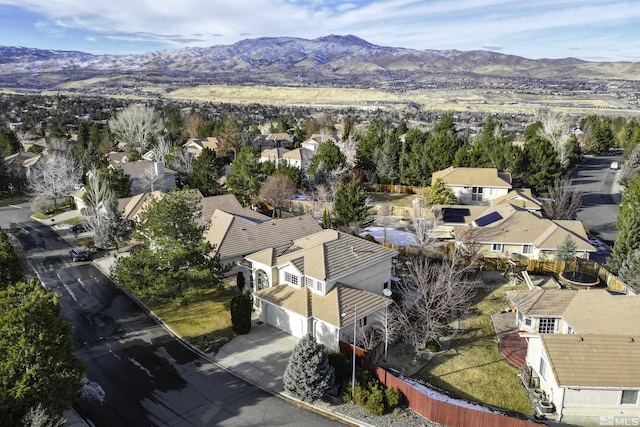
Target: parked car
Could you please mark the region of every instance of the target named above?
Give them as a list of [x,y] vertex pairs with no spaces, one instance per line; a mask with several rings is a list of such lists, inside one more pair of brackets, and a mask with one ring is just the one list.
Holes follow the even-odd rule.
[[71,259],[73,262],[84,261],[89,261],[90,257],[88,252],[84,249],[80,248],[75,248],[69,251],[69,255]]
[[619,169],[619,163],[617,161],[613,161],[610,166],[610,169],[615,170]]
[[85,221],[81,221],[71,226],[70,229],[74,234],[78,234],[83,232],[92,230],[92,225]]

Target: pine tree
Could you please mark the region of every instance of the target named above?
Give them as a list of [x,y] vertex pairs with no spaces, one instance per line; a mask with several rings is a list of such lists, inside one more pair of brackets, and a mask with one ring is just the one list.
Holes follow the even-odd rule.
[[334,368],[330,366],[327,348],[322,344],[317,343],[313,336],[307,335],[301,339],[295,347],[289,361],[283,377],[283,381],[285,390],[297,398],[307,402],[312,402],[322,397],[334,382]]
[[617,223],[618,233],[614,244],[612,257],[608,261],[608,265],[612,271],[617,273],[625,259],[635,250],[640,246],[640,217],[637,212],[640,212],[640,175],[636,175],[630,182],[622,197],[622,201],[618,212],[620,212]]
[[209,148],[204,148],[200,154],[193,162],[193,168],[188,177],[188,182],[191,187],[199,190],[205,197],[217,195],[224,192],[219,180],[224,174],[224,162],[216,155],[215,151]]
[[640,248],[637,248],[624,260],[619,270],[618,274],[620,279],[624,281],[627,285],[633,287],[636,291],[636,292],[640,291]]
[[238,153],[237,157],[233,162],[231,166],[232,174],[227,179],[227,186],[230,191],[243,205],[247,205],[257,196],[263,177],[260,166],[258,157],[251,147],[243,147]]
[[429,190],[427,198],[427,205],[431,206],[436,204],[443,205],[451,205],[455,203],[456,199],[455,195],[452,190],[447,187],[445,182],[441,178],[437,178]]
[[370,207],[367,202],[367,197],[365,192],[358,180],[354,179],[346,185],[343,181],[334,194],[333,217],[333,224],[337,226],[347,226],[353,223],[364,225],[370,220],[369,211]]
[[22,263],[20,258],[11,244],[8,237],[4,232],[0,230],[0,290],[6,289],[10,285],[14,284],[24,279],[24,272],[22,268]]
[[574,261],[576,257],[575,253],[577,248],[575,240],[568,233],[561,243],[557,248],[555,254],[555,259],[558,261],[566,261],[564,262]]
[[248,334],[251,329],[251,314],[252,310],[251,297],[249,293],[233,296],[231,301],[230,308],[233,331],[237,334]]

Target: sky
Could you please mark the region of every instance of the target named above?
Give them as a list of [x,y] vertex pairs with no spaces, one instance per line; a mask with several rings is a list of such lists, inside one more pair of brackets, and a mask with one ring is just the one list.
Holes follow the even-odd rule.
[[0,45],[62,50],[75,50],[98,54],[127,54],[195,46],[202,47],[231,44],[249,38],[287,36],[311,39],[331,34],[342,35],[352,34],[376,45],[421,49],[487,50],[534,59],[571,57],[595,61],[627,61],[640,62],[640,0],[350,0],[104,0],[98,1],[76,0],[0,0]]

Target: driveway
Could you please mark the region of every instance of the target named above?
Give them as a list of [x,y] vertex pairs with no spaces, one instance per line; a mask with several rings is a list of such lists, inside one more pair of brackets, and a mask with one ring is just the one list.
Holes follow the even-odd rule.
[[290,356],[299,339],[266,324],[253,325],[249,334],[238,336],[225,345],[215,354],[210,355],[214,360],[227,369],[246,380],[276,393],[280,393],[284,390],[282,378]]

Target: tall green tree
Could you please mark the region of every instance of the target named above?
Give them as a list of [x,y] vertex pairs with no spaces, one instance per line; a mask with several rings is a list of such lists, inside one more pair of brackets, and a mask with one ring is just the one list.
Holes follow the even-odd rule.
[[146,300],[153,301],[164,299],[174,299],[178,302],[187,302],[203,290],[220,286],[226,270],[221,264],[218,256],[211,256],[213,249],[212,245],[203,239],[204,227],[198,225],[197,219],[201,216],[198,197],[194,191],[173,191],[162,198],[154,199],[145,207],[143,215],[135,230],[135,235],[142,242],[134,251],[130,257],[119,257],[111,272],[113,279]]
[[367,197],[363,187],[358,180],[354,179],[347,183],[342,181],[335,192],[333,204],[333,217],[331,223],[336,226],[341,227],[346,227],[353,223],[355,224],[364,225],[370,221],[369,211],[371,207],[367,202]]
[[198,189],[205,197],[221,194],[225,191],[219,181],[224,174],[225,165],[224,160],[220,158],[216,155],[215,151],[209,148],[204,148],[200,154],[193,162],[193,168],[188,177],[188,182],[190,187]]
[[334,369],[329,363],[329,360],[327,348],[322,344],[317,343],[315,339],[312,335],[305,335],[296,345],[291,355],[283,376],[283,381],[285,390],[293,395],[293,396],[306,402],[312,402],[321,398],[333,384],[335,376]]
[[16,426],[29,410],[42,404],[50,414],[58,415],[71,406],[72,402],[80,396],[81,382],[85,369],[83,362],[75,356],[75,345],[72,338],[71,324],[61,316],[60,295],[42,287],[36,279],[11,285],[0,292],[0,373],[0,426]]
[[20,281],[24,280],[24,272],[22,266],[22,262],[20,257],[11,243],[7,235],[4,231],[0,230],[0,290],[6,289],[10,285],[12,285]]
[[631,254],[630,253],[622,263],[618,273],[618,275],[622,281],[623,280],[625,284],[632,287],[636,292],[640,291],[640,248],[636,248]]
[[456,153],[460,148],[466,146],[466,141],[457,133],[455,122],[451,114],[445,114],[438,122],[430,133],[426,141],[427,147],[426,152],[429,171],[432,172],[444,169],[452,165],[454,161]]
[[535,137],[526,141],[524,145],[524,156],[529,171],[526,177],[528,185],[532,188],[533,192],[538,195],[546,195],[549,187],[561,177],[561,166],[556,154],[555,150],[549,141],[540,137]]
[[0,155],[8,156],[20,152],[20,143],[19,139],[16,134],[11,129],[5,129],[0,132]]
[[429,159],[427,151],[426,138],[425,134],[418,129],[410,129],[405,135],[404,143],[402,144],[399,163],[400,175],[400,180],[403,185],[426,185],[430,176],[432,171],[429,166]]
[[576,260],[576,252],[577,246],[575,241],[573,237],[568,233],[556,250],[554,258],[558,261],[563,261],[568,262]]
[[123,169],[119,167],[113,168],[105,168],[100,171],[104,174],[104,178],[107,182],[109,187],[115,194],[117,198],[121,198],[128,197],[131,193],[131,189],[132,181],[129,175],[125,173]]
[[616,274],[627,257],[640,247],[640,215],[637,214],[640,212],[640,175],[636,175],[629,183],[623,194],[617,222],[618,233],[614,244],[612,256],[608,261],[608,265]]
[[308,171],[311,176],[315,175],[322,163],[324,172],[330,174],[330,173],[343,167],[346,163],[346,158],[339,148],[331,139],[320,144],[320,145],[316,154],[312,159]]
[[376,174],[382,183],[389,183],[394,184],[399,175],[399,160],[401,144],[396,134],[394,133],[388,133],[385,136],[382,146],[375,149],[373,158],[375,165]]
[[232,174],[227,178],[226,185],[230,192],[244,205],[248,205],[254,200],[258,193],[261,184],[264,178],[261,169],[258,156],[251,147],[244,147],[239,150],[237,158],[232,162],[231,169]]
[[456,199],[455,195],[452,190],[447,187],[445,182],[441,178],[437,178],[433,184],[429,189],[426,202],[430,206],[438,204],[441,205],[452,205],[456,203]]

